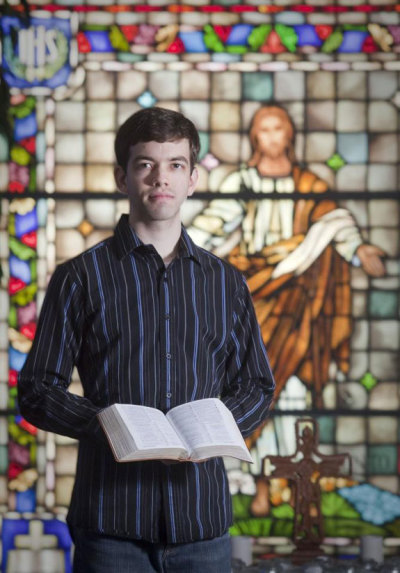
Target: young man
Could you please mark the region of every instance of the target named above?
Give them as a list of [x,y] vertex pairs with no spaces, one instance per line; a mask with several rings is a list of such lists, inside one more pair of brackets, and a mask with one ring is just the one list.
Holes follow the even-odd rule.
[[[209,397],[220,397],[233,414],[244,436],[249,435],[266,416],[273,394],[274,383],[246,283],[239,272],[215,256],[197,247],[181,226],[180,208],[185,199],[195,191],[198,175],[195,165],[200,142],[194,124],[177,112],[156,108],[141,110],[129,118],[118,131],[115,144],[117,163],[115,175],[118,188],[129,197],[130,213],[119,220],[114,236],[57,268],[48,287],[34,344],[19,378],[19,402],[22,415],[38,427],[80,440],[75,484],[67,520],[75,543],[74,573],[185,572],[230,573],[230,542],[227,532],[232,519],[228,485],[222,459],[216,458],[200,463],[182,462],[168,465],[159,461],[116,463],[95,415],[112,403],[129,403],[155,407],[165,412],[178,404]],[[77,366],[85,393],[82,398],[68,392],[72,369]]]

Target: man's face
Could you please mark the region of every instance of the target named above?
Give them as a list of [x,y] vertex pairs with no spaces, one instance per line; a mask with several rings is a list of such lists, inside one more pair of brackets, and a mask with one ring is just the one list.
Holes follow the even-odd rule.
[[263,155],[272,159],[276,159],[286,154],[286,150],[288,146],[289,139],[285,123],[278,117],[271,115],[263,118],[260,122],[256,137],[257,137],[257,148],[261,153]]
[[147,223],[157,221],[166,221],[173,222],[180,221],[180,208],[185,199],[194,192],[198,177],[197,170],[190,171],[190,147],[187,138],[159,143],[155,141],[141,142],[131,147],[126,173],[119,165],[115,171],[115,177],[119,190],[128,195],[130,203],[130,210],[131,220]]

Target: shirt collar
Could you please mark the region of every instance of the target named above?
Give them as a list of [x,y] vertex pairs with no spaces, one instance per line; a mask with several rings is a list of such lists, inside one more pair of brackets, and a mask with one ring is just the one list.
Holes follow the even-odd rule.
[[[122,259],[128,254],[145,246],[144,244],[129,224],[129,218],[127,214],[123,214],[120,219],[116,227],[114,234],[114,240],[118,258]],[[185,228],[182,226],[179,248],[179,256],[190,258],[201,264],[202,255],[202,251],[197,247],[189,236]]]

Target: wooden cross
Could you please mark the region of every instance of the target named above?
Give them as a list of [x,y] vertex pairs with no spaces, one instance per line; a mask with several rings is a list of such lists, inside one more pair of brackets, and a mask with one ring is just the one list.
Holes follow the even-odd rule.
[[[308,418],[303,418],[296,421],[296,452],[290,456],[268,456],[263,459],[263,479],[268,482],[272,478],[286,478],[294,483],[294,508],[295,509],[293,539],[296,549],[292,555],[292,562],[297,563],[303,563],[324,552],[319,548],[324,536],[321,508],[321,492],[319,480],[323,477],[349,477],[351,473],[351,458],[349,454],[324,455],[318,451],[319,434],[317,421]],[[344,465],[348,465],[347,470],[344,473]],[[271,464],[274,468],[271,472]]]

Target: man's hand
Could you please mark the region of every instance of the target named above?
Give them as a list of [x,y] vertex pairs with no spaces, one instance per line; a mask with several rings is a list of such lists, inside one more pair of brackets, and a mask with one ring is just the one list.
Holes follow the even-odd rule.
[[383,250],[379,248],[374,245],[366,244],[362,244],[357,249],[356,253],[360,261],[363,268],[368,275],[375,277],[381,277],[386,274],[385,267],[382,258],[386,256],[386,254]]

